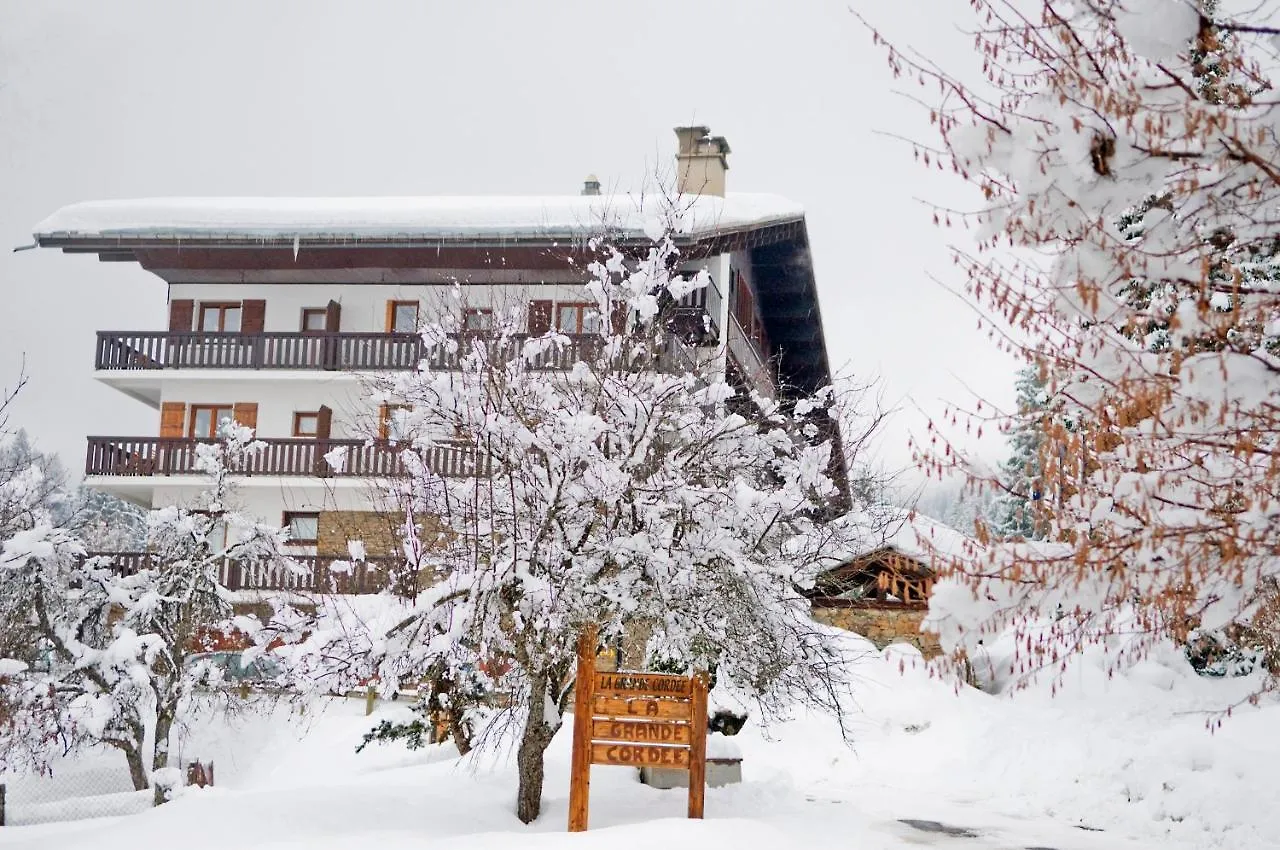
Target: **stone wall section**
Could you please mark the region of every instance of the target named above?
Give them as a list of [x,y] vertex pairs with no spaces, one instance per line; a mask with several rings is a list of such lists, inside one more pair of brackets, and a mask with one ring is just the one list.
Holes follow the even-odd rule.
[[933,658],[943,653],[937,635],[919,631],[927,610],[922,608],[864,607],[814,607],[813,616],[816,621],[861,635],[881,649],[893,643],[907,643],[919,649],[925,658]]
[[400,554],[402,514],[371,511],[327,511],[320,513],[318,526],[316,551],[319,555],[344,558],[348,556],[348,540],[363,540],[368,557],[392,556]]

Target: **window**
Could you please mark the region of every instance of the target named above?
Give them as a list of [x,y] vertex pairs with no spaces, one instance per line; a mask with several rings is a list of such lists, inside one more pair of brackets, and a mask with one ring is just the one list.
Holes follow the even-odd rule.
[[234,419],[233,406],[229,405],[192,405],[189,423],[189,436],[193,438],[217,438],[219,425],[222,421]]
[[199,329],[204,332],[239,332],[241,328],[241,317],[242,311],[240,303],[202,303],[200,307]]
[[199,516],[210,521],[208,525],[203,527],[208,544],[213,553],[224,554],[229,544],[226,524],[220,515],[216,516],[208,510],[194,509],[188,512],[194,516]]
[[305,333],[323,332],[326,330],[327,318],[327,310],[324,308],[306,308],[302,310],[301,319],[301,331]]
[[418,301],[389,301],[388,306],[388,331],[396,333],[413,333],[417,331],[418,321]]
[[314,545],[318,539],[319,512],[285,512],[283,522],[288,531],[291,543],[309,545]]
[[297,437],[314,438],[319,436],[319,421],[320,415],[318,411],[312,411],[304,412],[300,411],[293,414],[293,421],[292,436]]
[[561,303],[556,306],[557,329],[563,334],[575,334],[598,333],[600,329],[599,314],[595,304],[569,304]]
[[493,325],[493,311],[489,309],[465,309],[463,316],[463,331],[468,332],[486,332],[491,330]]
[[379,438],[400,441],[408,439],[409,435],[409,429],[405,420],[407,413],[411,410],[411,406],[400,404],[382,404],[379,409],[379,421],[378,428]]

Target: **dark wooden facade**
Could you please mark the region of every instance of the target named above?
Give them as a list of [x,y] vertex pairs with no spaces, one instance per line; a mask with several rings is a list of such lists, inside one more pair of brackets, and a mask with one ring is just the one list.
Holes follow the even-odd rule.
[[810,595],[811,604],[816,608],[866,607],[927,608],[935,573],[931,567],[919,560],[904,554],[889,545],[852,559],[820,576]]

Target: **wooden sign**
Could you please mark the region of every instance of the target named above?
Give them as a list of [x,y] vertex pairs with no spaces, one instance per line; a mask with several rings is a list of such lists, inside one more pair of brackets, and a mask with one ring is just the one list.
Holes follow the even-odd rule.
[[568,826],[570,832],[587,830],[590,769],[592,764],[689,770],[688,818],[703,818],[706,760],[707,682],[702,674],[691,677],[632,671],[596,672],[597,630],[588,626],[579,637]]

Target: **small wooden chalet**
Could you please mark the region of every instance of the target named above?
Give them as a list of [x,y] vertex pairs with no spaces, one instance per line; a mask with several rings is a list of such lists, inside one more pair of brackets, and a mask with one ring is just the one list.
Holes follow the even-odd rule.
[[812,606],[833,608],[864,607],[927,608],[935,573],[930,565],[919,558],[904,553],[891,545],[885,545],[849,560],[819,577],[811,593]]
[[851,534],[863,520],[868,526],[865,545],[836,556],[839,563],[821,574],[808,594],[814,620],[859,634],[881,648],[894,643],[912,644],[928,657],[942,653],[936,636],[922,630],[935,580],[937,558],[960,552],[976,543],[959,532],[925,517],[905,515],[896,518],[848,516],[844,520]]

